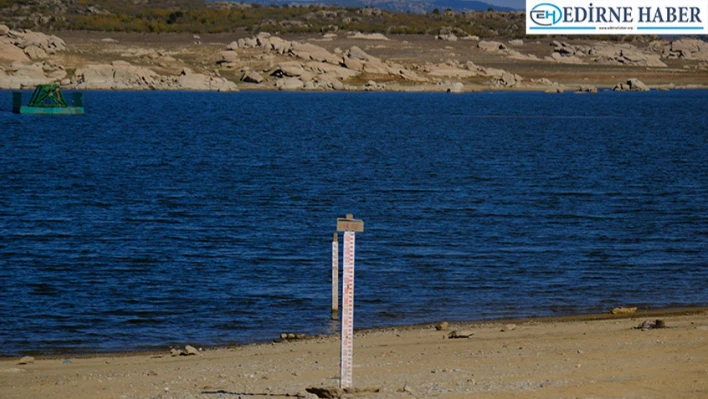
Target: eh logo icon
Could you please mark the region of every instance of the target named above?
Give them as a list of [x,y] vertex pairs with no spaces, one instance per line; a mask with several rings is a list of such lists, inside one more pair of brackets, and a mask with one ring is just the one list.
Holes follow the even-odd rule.
[[548,3],[542,3],[537,5],[531,10],[530,15],[532,21],[536,24],[540,26],[551,26],[557,23],[561,20],[562,16],[562,12],[560,8],[554,4]]

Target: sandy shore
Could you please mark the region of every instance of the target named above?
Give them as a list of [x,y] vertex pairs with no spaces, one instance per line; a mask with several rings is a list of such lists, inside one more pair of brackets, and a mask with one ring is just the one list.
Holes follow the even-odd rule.
[[[437,331],[433,325],[359,332],[355,336],[354,369],[354,387],[381,389],[378,393],[359,393],[355,397],[386,398],[519,398],[708,398],[708,307],[686,311],[642,313],[626,316],[606,315],[450,325],[448,331]],[[0,359],[0,397],[5,399],[56,398],[264,398],[291,397],[314,398],[305,388],[338,385],[339,341],[336,335],[295,341],[203,350],[199,355],[173,357],[168,353],[139,353],[58,358],[39,358],[30,364],[18,365],[19,358]],[[644,320],[664,319],[667,329],[635,330]],[[451,330],[472,334],[470,338],[447,339]]]

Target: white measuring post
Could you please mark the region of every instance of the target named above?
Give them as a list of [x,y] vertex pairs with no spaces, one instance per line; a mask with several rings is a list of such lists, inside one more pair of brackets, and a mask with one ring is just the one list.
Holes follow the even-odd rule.
[[339,254],[338,237],[338,233],[333,233],[332,250],[332,271],[331,269],[332,277],[332,306],[331,315],[334,320],[338,319],[338,312],[339,308],[338,304],[339,298],[338,290],[339,278]]
[[351,214],[347,214],[345,218],[337,218],[337,231],[344,232],[343,275],[342,304],[342,322],[340,362],[340,388],[347,388],[352,386],[353,362],[353,333],[354,289],[355,244],[355,232],[364,232],[364,223],[360,220],[355,220]]

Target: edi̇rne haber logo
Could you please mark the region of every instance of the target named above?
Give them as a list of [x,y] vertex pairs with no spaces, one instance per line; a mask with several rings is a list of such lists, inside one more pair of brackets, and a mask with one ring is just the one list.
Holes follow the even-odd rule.
[[551,0],[547,2],[540,0],[526,0],[526,33],[536,35],[542,34],[587,35],[591,34],[610,35],[647,34],[674,35],[695,35],[708,34],[708,0],[584,0]]

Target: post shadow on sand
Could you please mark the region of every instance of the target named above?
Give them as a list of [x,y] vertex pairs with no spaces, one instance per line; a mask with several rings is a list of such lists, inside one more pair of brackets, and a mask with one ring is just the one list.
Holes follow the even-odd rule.
[[280,393],[255,393],[235,392],[223,390],[210,390],[208,391],[202,391],[201,394],[204,395],[233,395],[239,397],[277,397],[300,398],[304,398],[304,396],[298,394]]

